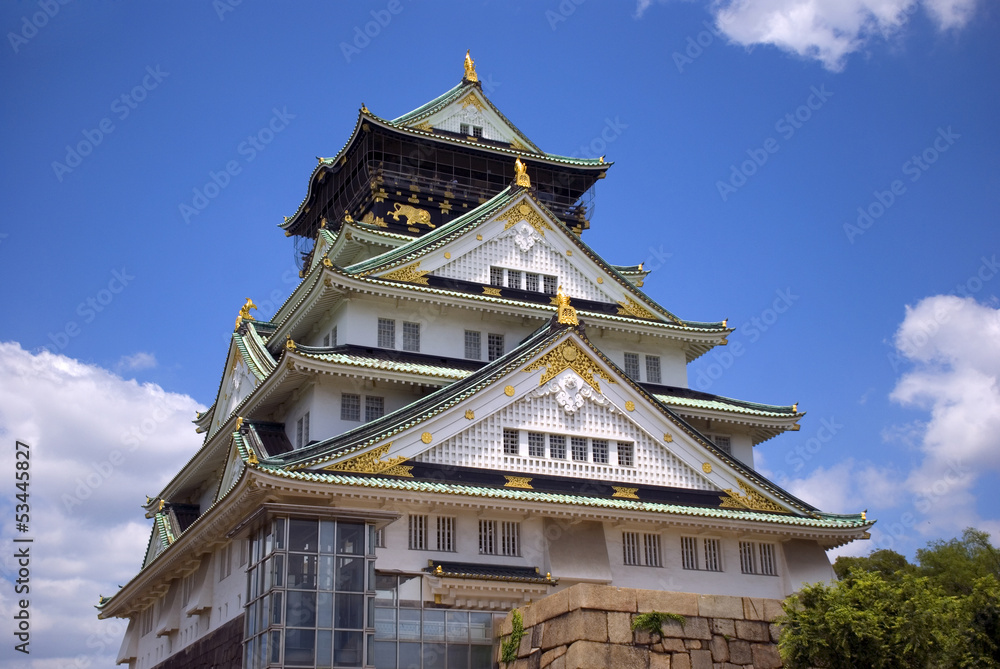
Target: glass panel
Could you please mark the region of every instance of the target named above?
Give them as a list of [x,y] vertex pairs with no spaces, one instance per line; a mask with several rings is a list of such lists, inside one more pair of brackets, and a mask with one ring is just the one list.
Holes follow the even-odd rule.
[[273,543],[272,528],[268,526],[265,530],[264,547],[264,556],[269,555],[273,550]]
[[318,578],[319,588],[323,590],[334,590],[334,556],[322,555],[319,559],[319,571]]
[[317,600],[317,621],[316,626],[319,628],[329,628],[333,627],[333,611],[334,597],[333,593],[325,592],[319,592]]
[[336,621],[335,627],[342,629],[363,629],[364,625],[364,596],[360,594],[337,594]]
[[266,592],[271,589],[272,583],[272,565],[273,559],[269,558],[264,560],[261,568],[263,577],[262,592]]
[[359,592],[364,590],[364,578],[365,560],[362,558],[349,558],[337,557],[336,589],[338,590]]
[[396,656],[396,646],[395,642],[376,641],[375,645],[373,661],[376,669],[397,669]]
[[281,631],[272,631],[270,634],[270,641],[269,645],[271,652],[270,662],[273,664],[279,663],[281,658]]
[[248,578],[248,587],[249,591],[248,596],[248,600],[254,600],[258,595],[258,568],[254,567],[249,571]]
[[254,638],[247,642],[245,648],[245,666],[252,669],[257,666],[255,650],[257,646],[258,639]]
[[[448,669],[470,669],[469,660],[469,646],[463,645],[449,645],[447,655],[447,665]],[[479,666],[487,666],[485,665],[476,665]]]
[[321,553],[333,553],[334,533],[337,525],[332,521],[324,520],[320,522],[320,534],[319,545]]
[[396,610],[391,608],[376,607],[374,612],[376,636],[377,639],[395,639],[396,635]]
[[332,666],[332,632],[327,630],[319,630],[317,633],[317,668],[322,669],[326,669]]
[[472,612],[470,615],[470,638],[473,643],[480,642],[492,643],[492,614],[486,613]]
[[248,636],[252,636],[257,633],[256,619],[257,605],[251,605],[247,607],[246,629]]
[[339,667],[359,667],[363,666],[363,646],[364,636],[363,632],[350,632],[336,631],[334,634],[334,666]]
[[398,638],[402,640],[420,640],[420,610],[414,609],[399,609],[398,614],[399,618],[398,631]]
[[284,662],[285,666],[312,666],[315,662],[315,630],[307,629],[285,629],[285,657]]
[[420,669],[421,665],[421,659],[420,650],[421,644],[417,643],[399,643],[399,669]]
[[445,610],[423,610],[423,639],[426,641],[444,641],[445,637]]
[[286,593],[286,625],[298,627],[316,627],[316,594],[311,592],[290,591]]
[[380,603],[395,603],[396,597],[396,588],[397,582],[396,575],[376,574],[375,582],[376,596],[376,601]]
[[443,667],[445,663],[445,644],[424,643],[422,649],[422,658],[424,667]]
[[447,614],[447,640],[450,642],[466,642],[468,639],[468,621],[469,619],[468,612],[462,611],[456,612],[450,610]]
[[282,623],[282,614],[283,610],[282,599],[283,592],[276,592],[273,594],[272,607],[270,617],[272,624],[278,625]]
[[337,553],[342,554],[353,554],[357,555],[364,554],[364,531],[365,527],[363,524],[339,522],[337,528]]
[[470,662],[470,666],[476,668],[493,666],[492,649],[492,645],[475,645],[470,647],[471,652]]
[[375,626],[375,622],[374,614],[375,608],[374,604],[375,598],[373,597],[367,597],[366,609],[367,617],[366,628],[372,628]]
[[318,524],[316,520],[296,519],[289,520],[289,550],[296,551],[317,552],[317,536]]
[[288,588],[308,589],[315,590],[317,583],[317,555],[291,554],[288,557]]
[[285,550],[285,519],[279,518],[274,521],[274,550]]
[[259,642],[256,663],[261,666],[266,666],[268,655],[268,635],[265,634],[260,636],[258,640]]

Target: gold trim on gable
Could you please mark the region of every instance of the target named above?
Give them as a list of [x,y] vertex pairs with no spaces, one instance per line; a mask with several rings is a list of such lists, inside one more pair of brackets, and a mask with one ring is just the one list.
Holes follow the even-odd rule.
[[781,513],[789,513],[786,509],[766,498],[747,484],[742,481],[736,481],[745,494],[741,495],[730,488],[723,491],[727,496],[722,498],[720,502],[720,508],[746,509],[758,511],[767,511]]
[[403,456],[398,456],[383,460],[392,444],[390,442],[342,462],[329,465],[323,468],[324,471],[371,474],[386,474],[405,477],[412,477],[410,471],[413,467],[401,465],[407,458]]
[[602,369],[579,347],[571,341],[567,340],[563,343],[521,371],[526,372],[531,372],[546,366],[546,370],[541,376],[539,385],[543,385],[566,369],[572,369],[587,383],[597,391],[601,392],[599,380],[595,378],[595,374],[609,383],[615,383],[611,376]]
[[410,264],[383,275],[379,278],[396,281],[406,282],[427,285],[429,282],[425,275],[429,273],[429,270],[420,270],[420,261]]

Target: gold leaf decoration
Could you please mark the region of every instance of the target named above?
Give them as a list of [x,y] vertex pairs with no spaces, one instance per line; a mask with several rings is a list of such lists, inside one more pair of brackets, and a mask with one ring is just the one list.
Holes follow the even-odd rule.
[[525,201],[522,205],[512,207],[499,216],[496,220],[505,222],[504,229],[505,231],[523,220],[528,222],[540,235],[544,236],[546,230],[553,230],[551,226],[539,212]]
[[618,315],[629,315],[638,318],[656,320],[655,315],[630,297],[626,296],[624,300],[617,303],[619,306]]
[[407,460],[403,455],[383,460],[393,442],[389,443],[344,461],[323,467],[325,471],[372,474],[388,474],[397,476],[412,477],[410,471],[413,467],[400,465]]
[[487,286],[483,286],[484,295],[497,296],[497,297],[501,296],[500,288]]
[[485,107],[474,93],[471,92],[461,99],[460,103],[463,109],[472,106],[480,111],[484,111]]
[[707,474],[711,473],[713,469],[711,464],[707,462],[703,463],[702,468],[703,472]]
[[625,407],[627,411],[631,412],[635,410],[635,403],[630,400],[625,402]]
[[413,128],[426,132],[432,132],[432,126],[429,121],[424,121],[424,122],[418,124]]
[[506,481],[504,487],[527,489],[533,489],[531,482],[532,479],[528,477],[513,476],[505,475]]
[[429,282],[425,275],[429,273],[429,270],[420,270],[420,261],[410,264],[383,275],[381,278],[396,281],[400,281],[425,285]]
[[722,498],[720,502],[720,508],[746,509],[758,511],[767,511],[781,513],[789,513],[786,509],[771,501],[742,481],[737,481],[739,487],[743,490],[745,494],[738,493],[731,489],[726,489],[723,491],[727,496]]
[[611,495],[614,498],[640,499],[637,494],[638,488],[630,487],[612,486],[615,492]]
[[511,397],[515,394],[515,389],[512,385],[508,385],[504,387],[504,392],[506,396]]
[[430,444],[433,438],[432,434],[429,432],[424,432],[421,436],[421,441],[425,444]]
[[599,380],[595,378],[595,374],[609,383],[616,382],[573,342],[568,340],[521,371],[526,372],[532,372],[545,366],[546,371],[542,374],[539,385],[543,385],[566,369],[572,369],[587,383],[597,391],[601,392]]
[[466,410],[465,414],[465,418],[469,420],[471,420],[475,419],[475,415],[474,411],[470,409],[471,410]]
[[668,443],[674,442],[673,441],[673,437],[670,433],[665,433],[663,436],[664,441]]

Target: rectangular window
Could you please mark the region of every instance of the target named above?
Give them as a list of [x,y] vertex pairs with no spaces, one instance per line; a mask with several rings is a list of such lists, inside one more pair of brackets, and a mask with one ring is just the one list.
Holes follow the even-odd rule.
[[551,276],[543,275],[543,292],[547,294],[554,295],[557,293],[557,281],[556,277]]
[[455,552],[455,517],[439,517],[436,519],[437,527],[437,538],[436,543],[438,551],[444,551]]
[[497,552],[497,521],[491,520],[479,520],[479,550],[480,554],[489,555],[495,555]]
[[519,434],[517,430],[511,429],[503,429],[503,446],[505,455],[519,455]]
[[509,288],[520,289],[522,288],[522,277],[523,271],[507,269],[507,285]]
[[765,575],[776,576],[777,572],[775,556],[775,548],[773,544],[762,543],[758,544],[760,557],[759,563],[760,567],[760,573]]
[[480,520],[479,525],[479,545],[481,554],[488,555],[520,556],[519,543],[519,523],[512,521]]
[[377,337],[378,347],[391,349],[395,348],[395,321],[391,319],[378,318],[378,328]]
[[660,536],[655,534],[645,534],[643,537],[645,566],[662,567],[661,547]]
[[385,528],[375,530],[375,540],[374,538],[376,548],[386,548],[385,537]]
[[465,123],[461,123],[460,126],[460,134],[462,134],[468,136],[470,133],[470,124]]
[[638,353],[624,352],[624,373],[633,380],[636,381],[640,381],[639,357]]
[[714,539],[706,538],[704,541],[704,569],[710,571],[723,571],[722,562],[721,543],[719,539]]
[[409,543],[408,545],[410,550],[427,550],[427,521],[428,519],[426,515],[409,515],[408,520]]
[[328,333],[324,335],[323,342],[323,347],[330,347],[330,334]]
[[232,543],[229,543],[219,551],[219,582],[226,578],[231,574],[232,566]]
[[488,336],[488,346],[487,344],[488,361],[493,361],[503,356],[504,352],[504,334],[499,334],[489,333]]
[[694,537],[681,537],[682,547],[682,568],[688,570],[698,570],[698,562],[697,539]]
[[618,465],[622,467],[634,467],[634,447],[632,443],[628,442],[617,442],[617,457]]
[[731,437],[722,435],[714,435],[712,438],[715,445],[717,447],[724,452],[731,455]]
[[542,433],[528,432],[528,454],[532,457],[545,457],[545,435]]
[[745,541],[740,541],[740,550],[741,572],[748,574],[757,574],[775,576],[777,575],[776,553],[774,544]]
[[475,360],[480,360],[482,355],[481,350],[481,333],[477,331],[472,331],[466,330],[464,335],[465,349],[465,358]]
[[418,323],[403,321],[403,351],[420,352],[420,324]]
[[525,290],[537,292],[539,289],[539,275],[532,273],[526,273],[525,278]]
[[566,459],[566,437],[563,435],[549,435],[549,447],[550,457],[554,459]]
[[341,420],[346,421],[361,421],[360,406],[360,394],[342,393],[341,402]]
[[645,355],[646,369],[646,382],[658,384],[661,383],[661,373],[660,356]]
[[365,422],[370,422],[382,417],[385,413],[384,402],[384,398],[380,396],[365,396]]
[[303,416],[298,419],[296,423],[296,448],[301,448],[309,443],[309,412],[306,412]]
[[505,556],[519,556],[519,523],[514,521],[502,521],[500,525],[501,554]]
[[479,126],[473,126],[472,129],[473,134],[472,136],[480,138],[483,136],[483,128]]
[[594,463],[604,464],[608,464],[608,441],[603,439],[592,439],[592,454]]
[[632,532],[623,532],[623,560],[625,565],[639,565],[638,537],[638,533]]
[[494,286],[504,286],[504,272],[502,268],[496,267],[490,267],[490,284]]
[[338,336],[338,329],[336,325],[332,329],[330,335],[330,346],[337,346]]
[[585,438],[575,437],[570,437],[571,447],[572,459],[576,461],[587,461],[587,441]]

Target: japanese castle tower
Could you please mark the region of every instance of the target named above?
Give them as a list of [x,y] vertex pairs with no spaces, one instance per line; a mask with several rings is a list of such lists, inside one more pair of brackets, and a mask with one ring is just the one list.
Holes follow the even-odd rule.
[[303,280],[269,321],[254,319],[250,299],[238,315],[215,403],[195,420],[204,446],[145,507],[153,527],[142,569],[115,595],[100,601],[99,616],[130,619],[117,662],[136,669],[206,666],[281,667],[476,668],[493,666],[493,617],[577,583],[782,599],[805,583],[834,578],[825,550],[866,536],[872,523],[862,515],[832,515],[801,501],[755,472],[753,446],[799,426],[799,409],[735,400],[688,389],[686,364],[727,341],[727,323],[685,321],[643,293],[643,266],[610,265],[581,239],[590,224],[590,193],[612,164],[544,153],[486,98],[469,55],[460,84],[409,113],[388,121],[362,106],[351,138],[335,157],[319,159],[299,209],[280,226],[297,241]]

